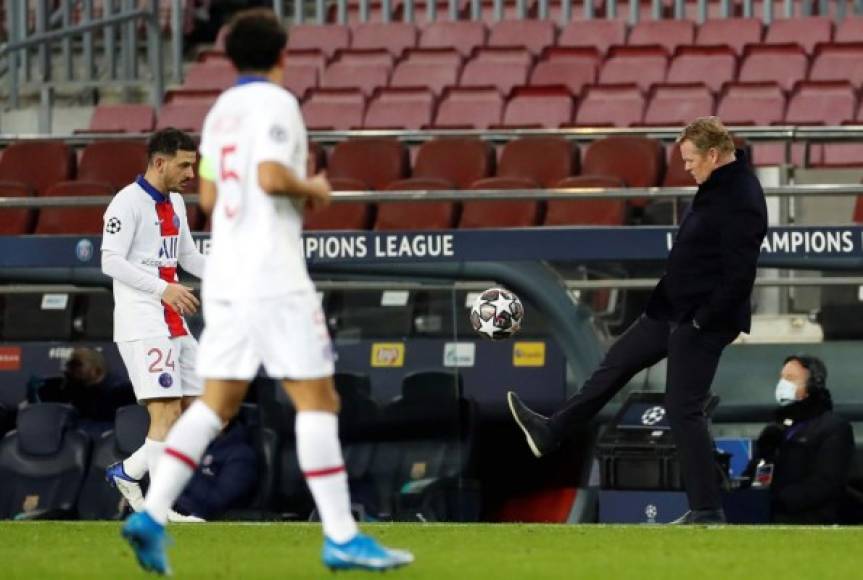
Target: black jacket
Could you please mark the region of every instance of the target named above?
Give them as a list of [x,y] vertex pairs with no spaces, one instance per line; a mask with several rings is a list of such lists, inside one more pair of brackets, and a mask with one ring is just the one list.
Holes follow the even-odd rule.
[[235,422],[209,445],[196,472],[175,505],[175,509],[181,513],[190,514],[207,519],[216,519],[230,509],[244,507],[255,490],[258,477],[258,468],[256,455],[246,430],[240,423]]
[[765,428],[756,445],[756,452],[747,471],[751,473],[760,459],[774,464],[774,473],[770,491],[774,523],[830,524],[839,522],[839,509],[851,469],[855,446],[852,427],[846,420],[834,414],[830,409],[832,405],[808,398],[778,410],[776,423]]
[[647,315],[654,319],[684,322],[695,319],[703,330],[749,331],[751,322],[750,300],[761,244],[767,232],[767,208],[762,188],[742,150],[736,150],[736,160],[713,171],[707,181],[700,185],[691,205],[684,215],[667,261],[666,272],[653,292],[647,306]]

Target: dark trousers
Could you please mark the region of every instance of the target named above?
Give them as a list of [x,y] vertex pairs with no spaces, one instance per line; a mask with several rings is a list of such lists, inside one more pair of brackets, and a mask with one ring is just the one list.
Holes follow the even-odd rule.
[[665,406],[676,446],[691,509],[717,509],[721,506],[720,495],[714,464],[714,447],[704,410],[720,356],[725,346],[735,339],[738,333],[725,331],[716,332],[697,330],[690,324],[679,324],[655,320],[642,314],[612,346],[594,373],[584,384],[580,392],[573,396],[551,418],[550,427],[560,437],[564,436],[573,425],[588,421],[623,388],[636,373],[668,357]]

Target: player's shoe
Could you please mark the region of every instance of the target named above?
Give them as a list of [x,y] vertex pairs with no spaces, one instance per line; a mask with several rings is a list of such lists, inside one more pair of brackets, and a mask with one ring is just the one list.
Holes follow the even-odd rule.
[[167,520],[170,523],[203,523],[207,521],[202,518],[192,515],[184,515],[177,512],[173,510],[169,510]]
[[131,546],[140,565],[145,571],[152,572],[161,575],[171,575],[171,571],[166,554],[166,547],[170,541],[163,526],[154,520],[147,512],[143,511],[131,515],[126,521],[122,529],[122,535]]
[[106,468],[105,477],[107,481],[111,486],[116,488],[126,500],[131,508],[136,512],[143,511],[144,499],[139,479],[134,479],[125,472],[122,462],[118,462],[111,465]]
[[514,392],[510,391],[507,395],[508,406],[514,419],[525,435],[528,445],[535,457],[540,458],[557,448],[559,442],[549,426],[549,420],[544,416],[529,409]]
[[323,564],[332,570],[347,570],[352,569],[380,571],[401,567],[413,563],[414,557],[410,552],[386,548],[382,546],[372,538],[363,534],[357,534],[354,538],[342,544],[338,544],[326,537],[322,553]]

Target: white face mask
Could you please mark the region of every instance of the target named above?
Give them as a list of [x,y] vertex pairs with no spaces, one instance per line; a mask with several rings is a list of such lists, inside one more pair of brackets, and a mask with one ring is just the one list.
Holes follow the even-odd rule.
[[779,405],[786,406],[797,401],[797,392],[798,388],[796,384],[786,379],[780,379],[776,386],[775,393],[775,397]]

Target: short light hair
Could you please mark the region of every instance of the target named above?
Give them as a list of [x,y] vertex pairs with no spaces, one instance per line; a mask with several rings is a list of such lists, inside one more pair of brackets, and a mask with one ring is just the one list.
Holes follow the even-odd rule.
[[679,144],[686,140],[690,141],[701,154],[706,154],[710,148],[716,148],[720,154],[729,154],[735,151],[734,141],[730,134],[719,118],[714,116],[699,117],[685,127],[676,141]]

